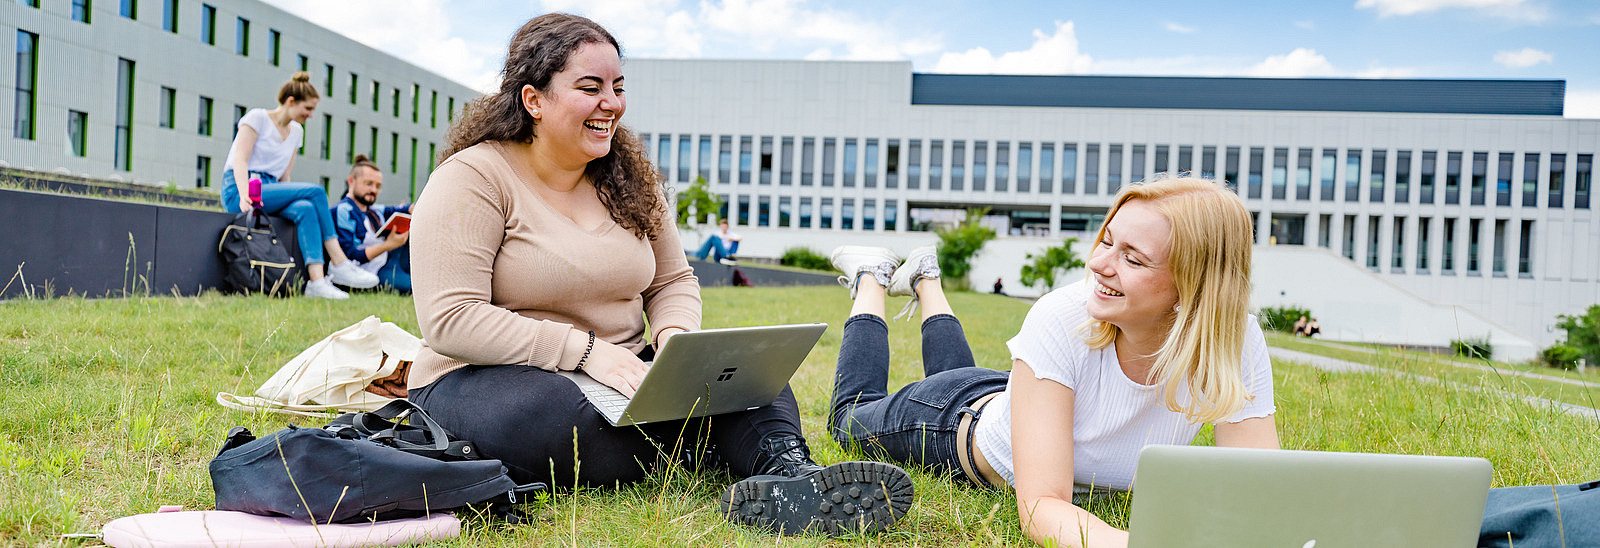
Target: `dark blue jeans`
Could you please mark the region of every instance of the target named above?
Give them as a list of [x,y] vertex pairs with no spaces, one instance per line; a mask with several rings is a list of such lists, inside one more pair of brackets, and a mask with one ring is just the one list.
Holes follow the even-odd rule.
[[863,314],[848,319],[844,327],[829,421],[831,435],[845,448],[857,447],[871,458],[926,466],[931,469],[964,477],[957,455],[957,443],[970,443],[956,438],[960,416],[973,413],[967,406],[983,395],[1004,390],[1010,373],[977,367],[959,321],[952,315],[936,315],[922,323],[922,353],[925,377],[889,395],[887,389],[890,361],[887,324],[881,317]]
[[[270,214],[283,216],[296,225],[297,239],[306,265],[324,263],[324,242],[336,237],[335,230],[325,191],[318,185],[305,183],[280,182],[269,174],[251,171],[251,176],[262,179],[262,200],[265,211]],[[239,197],[232,169],[223,174],[224,183],[220,189],[222,206],[230,213],[240,213]]]

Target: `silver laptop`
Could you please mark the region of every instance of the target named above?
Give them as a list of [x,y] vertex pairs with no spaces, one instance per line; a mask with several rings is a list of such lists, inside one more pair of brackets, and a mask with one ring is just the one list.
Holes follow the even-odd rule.
[[825,323],[713,329],[680,333],[672,337],[656,356],[632,399],[580,372],[560,372],[578,385],[592,404],[615,426],[675,420],[753,409],[772,403],[800,366],[827,327]]
[[1217,546],[1308,548],[1358,547],[1468,547],[1476,545],[1493,467],[1482,458],[1369,454],[1182,446],[1149,446],[1143,449],[1138,460],[1129,530],[1131,547]]

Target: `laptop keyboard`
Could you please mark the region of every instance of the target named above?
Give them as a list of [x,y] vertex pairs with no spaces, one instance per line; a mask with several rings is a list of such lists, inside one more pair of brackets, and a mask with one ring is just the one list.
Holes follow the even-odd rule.
[[611,387],[600,385],[586,385],[580,387],[583,393],[595,408],[608,418],[618,419],[627,406],[630,399]]

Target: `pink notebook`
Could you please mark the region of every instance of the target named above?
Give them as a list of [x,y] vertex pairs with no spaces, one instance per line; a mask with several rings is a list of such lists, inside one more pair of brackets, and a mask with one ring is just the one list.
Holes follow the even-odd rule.
[[457,537],[460,531],[460,521],[451,513],[435,513],[427,517],[354,524],[315,525],[282,517],[269,517],[230,511],[186,511],[143,514],[121,518],[108,523],[103,529],[102,542],[114,548],[226,548],[395,546]]

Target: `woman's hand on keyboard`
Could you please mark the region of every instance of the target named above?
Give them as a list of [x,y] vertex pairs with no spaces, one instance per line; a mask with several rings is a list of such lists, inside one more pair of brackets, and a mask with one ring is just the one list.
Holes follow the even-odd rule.
[[584,365],[583,370],[590,376],[600,382],[617,390],[627,397],[632,398],[648,369],[644,362],[626,348],[601,340],[595,340],[594,348]]

